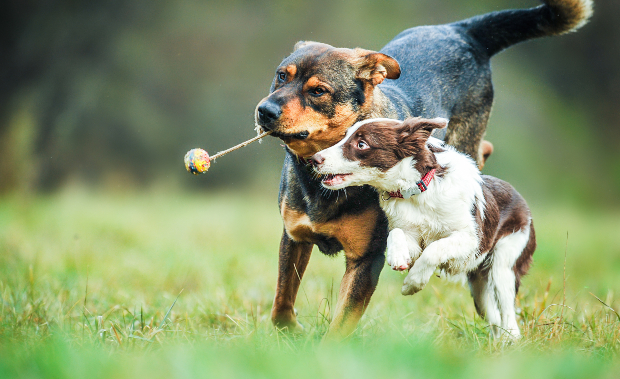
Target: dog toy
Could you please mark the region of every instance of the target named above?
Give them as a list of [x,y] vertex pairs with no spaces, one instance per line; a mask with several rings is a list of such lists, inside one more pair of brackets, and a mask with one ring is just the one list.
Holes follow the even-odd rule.
[[184,161],[187,171],[195,175],[205,173],[210,167],[212,161],[220,157],[233,151],[248,145],[272,133],[272,130],[261,134],[251,139],[223,151],[217,153],[210,157],[206,150],[195,148],[188,151],[184,157]]

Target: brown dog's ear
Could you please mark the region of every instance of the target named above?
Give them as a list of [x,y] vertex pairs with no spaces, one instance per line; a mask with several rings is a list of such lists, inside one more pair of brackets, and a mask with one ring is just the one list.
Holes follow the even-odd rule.
[[358,68],[357,77],[361,79],[369,80],[375,86],[383,82],[385,78],[392,79],[397,79],[400,75],[400,67],[397,61],[391,57],[385,54],[367,50],[356,48],[355,53],[357,56],[357,64]]
[[427,140],[431,135],[434,129],[441,129],[447,127],[449,120],[442,118],[427,119],[418,117],[416,118],[408,118],[400,126],[398,131],[399,135],[398,139],[400,144],[405,141],[418,139]]

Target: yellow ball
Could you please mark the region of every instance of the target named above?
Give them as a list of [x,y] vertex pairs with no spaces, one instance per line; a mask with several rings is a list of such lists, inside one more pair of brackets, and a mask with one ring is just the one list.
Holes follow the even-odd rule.
[[184,158],[185,168],[186,166],[187,171],[195,175],[197,175],[205,172],[209,170],[210,164],[210,159],[208,153],[204,150],[199,148],[195,148],[188,151]]

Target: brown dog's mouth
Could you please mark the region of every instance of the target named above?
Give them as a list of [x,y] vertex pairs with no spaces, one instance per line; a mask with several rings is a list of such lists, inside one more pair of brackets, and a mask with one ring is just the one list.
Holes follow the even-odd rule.
[[347,176],[352,175],[349,173],[347,174],[328,174],[324,175],[321,179],[321,181],[325,186],[330,187],[334,187],[343,184]]
[[309,135],[309,131],[304,131],[297,133],[293,133],[293,134],[277,132],[274,131],[271,135],[275,137],[279,138],[286,142],[288,140],[294,140],[292,139],[302,140],[306,139]]
[[281,139],[285,142],[293,140],[303,140],[307,138],[311,134],[307,131],[304,131],[296,133],[287,133],[276,131],[257,122],[255,130],[259,133],[264,132],[273,131],[271,134],[272,137],[276,137]]

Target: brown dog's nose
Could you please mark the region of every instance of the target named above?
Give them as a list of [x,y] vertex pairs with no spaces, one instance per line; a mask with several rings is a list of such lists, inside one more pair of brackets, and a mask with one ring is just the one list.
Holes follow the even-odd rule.
[[324,162],[324,158],[318,153],[316,153],[310,158],[312,165],[316,167]]
[[266,101],[258,107],[258,117],[262,124],[267,124],[279,118],[282,112],[281,107],[277,104],[271,101]]

